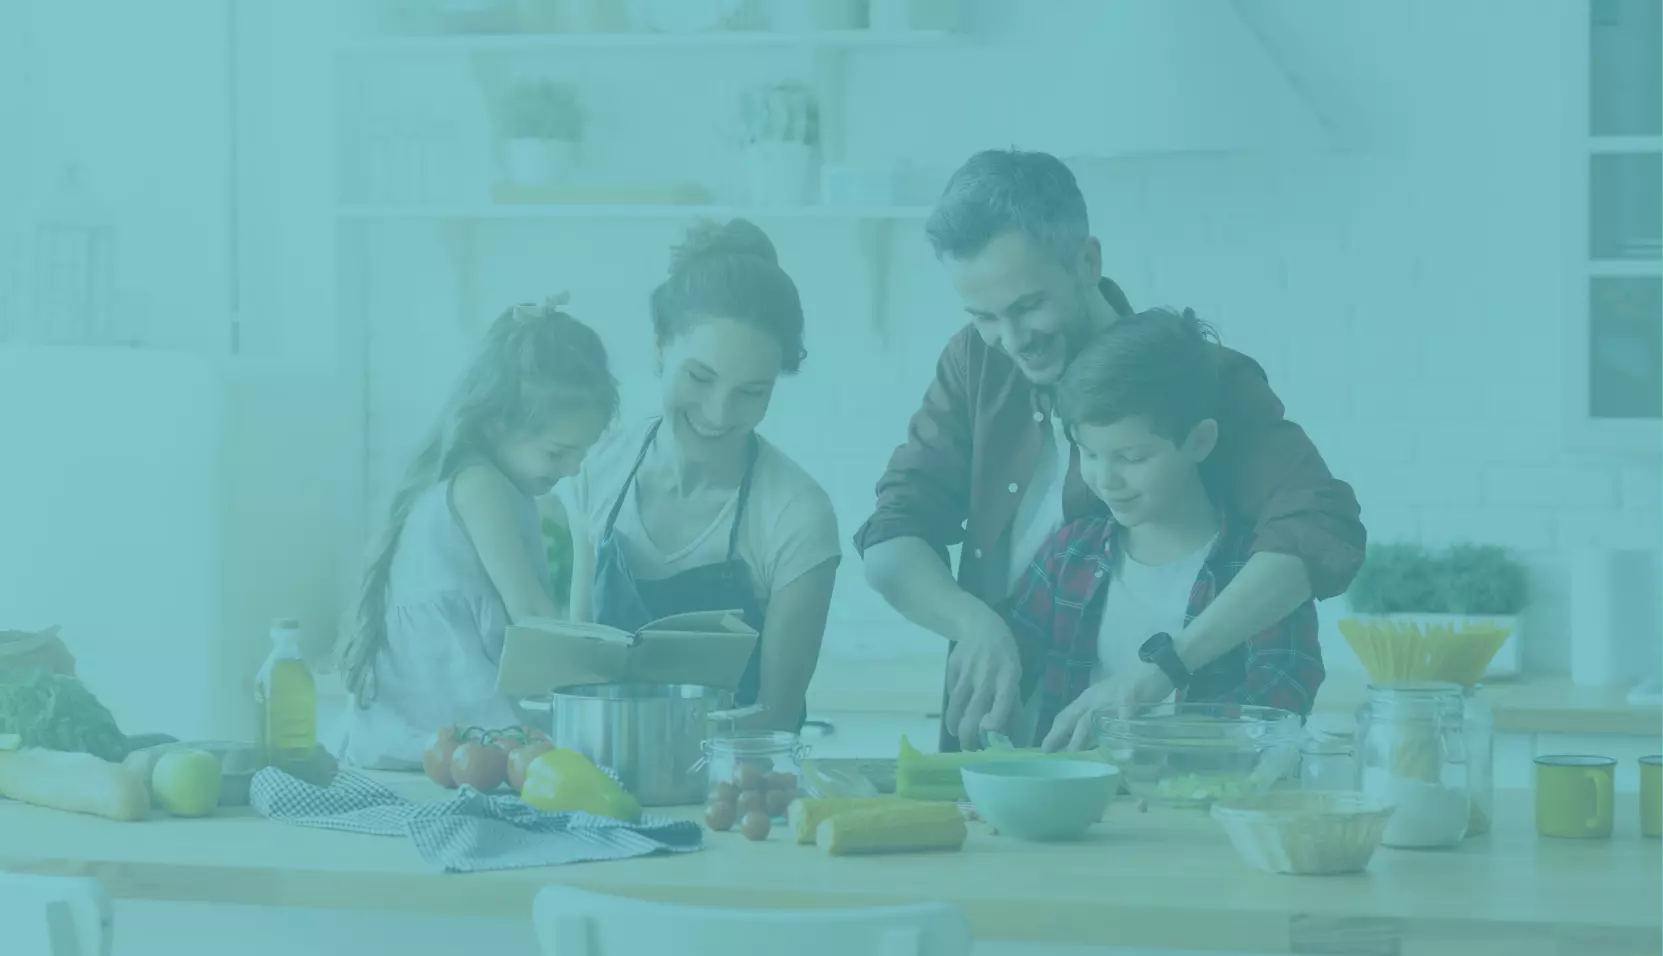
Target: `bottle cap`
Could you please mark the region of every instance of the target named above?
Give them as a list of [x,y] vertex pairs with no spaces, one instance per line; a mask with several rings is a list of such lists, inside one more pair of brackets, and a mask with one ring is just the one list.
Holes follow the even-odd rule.
[[277,630],[296,630],[300,629],[300,623],[298,619],[292,618],[278,618],[273,620],[272,625],[272,629]]

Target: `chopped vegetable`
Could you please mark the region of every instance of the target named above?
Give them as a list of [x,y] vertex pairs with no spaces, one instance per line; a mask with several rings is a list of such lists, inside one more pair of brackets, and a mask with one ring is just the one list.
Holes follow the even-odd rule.
[[19,735],[22,747],[91,754],[107,761],[118,762],[128,756],[129,744],[110,711],[76,678],[40,669],[0,671],[0,733]]
[[1205,776],[1197,774],[1161,780],[1154,789],[1153,796],[1157,799],[1165,801],[1202,804],[1249,795],[1254,789],[1248,778],[1237,775],[1223,775]]

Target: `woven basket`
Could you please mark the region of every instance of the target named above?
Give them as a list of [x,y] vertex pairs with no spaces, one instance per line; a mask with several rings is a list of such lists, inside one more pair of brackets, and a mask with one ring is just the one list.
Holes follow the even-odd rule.
[[1358,872],[1366,868],[1380,842],[1394,807],[1357,791],[1276,791],[1258,796],[1222,801],[1213,806],[1211,814],[1222,826],[1244,862],[1260,870],[1275,873],[1306,875],[1332,875]]

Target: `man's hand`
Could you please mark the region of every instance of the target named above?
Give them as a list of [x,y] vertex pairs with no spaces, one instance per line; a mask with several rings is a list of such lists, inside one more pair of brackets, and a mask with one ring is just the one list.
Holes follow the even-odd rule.
[[980,732],[984,730],[1003,730],[1020,706],[1021,661],[1017,644],[1008,627],[999,615],[977,601],[980,610],[960,636],[948,662],[949,699],[943,725],[958,738],[962,749],[973,750],[980,748]]
[[1115,676],[1092,685],[1077,698],[1060,711],[1042,745],[1045,751],[1053,752],[1064,749],[1075,751],[1087,749],[1095,742],[1094,713],[1106,711],[1121,715],[1129,715],[1142,706],[1160,703],[1170,695],[1174,688],[1170,681],[1158,667],[1141,663],[1121,670]]

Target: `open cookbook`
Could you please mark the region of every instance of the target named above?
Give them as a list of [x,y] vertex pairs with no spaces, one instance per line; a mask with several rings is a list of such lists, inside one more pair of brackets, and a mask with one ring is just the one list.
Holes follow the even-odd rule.
[[598,624],[535,618],[507,628],[498,673],[497,690],[512,698],[538,698],[562,686],[628,682],[694,684],[736,690],[759,636],[737,610],[680,613],[651,622],[634,633]]

